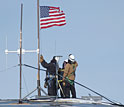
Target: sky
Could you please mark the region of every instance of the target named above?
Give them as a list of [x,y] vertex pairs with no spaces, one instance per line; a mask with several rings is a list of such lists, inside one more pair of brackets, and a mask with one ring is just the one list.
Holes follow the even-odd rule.
[[[46,29],[40,30],[40,54],[42,54],[47,62],[50,62],[51,58],[55,55],[63,55],[59,62],[59,66],[61,67],[64,60],[67,59],[69,54],[74,54],[75,58],[78,63],[78,67],[76,71],[76,81],[86,86],[110,99],[120,102],[124,104],[124,87],[123,83],[124,79],[123,74],[124,76],[124,41],[124,11],[124,0],[40,0],[40,6],[54,6],[59,7],[63,10],[66,15],[66,25],[59,27],[53,27]],[[28,50],[37,50],[37,0],[1,0],[0,3],[0,66],[0,99],[6,99],[19,98],[19,67],[13,67],[19,64],[19,56],[15,53],[10,53],[7,55],[4,53],[5,49],[11,50],[15,50],[19,49],[20,29],[21,3],[23,3],[23,14],[22,37],[22,45],[23,49]],[[22,95],[23,97],[33,90],[37,87],[37,70],[31,69],[32,68],[23,67],[22,72],[23,72],[22,89]],[[37,53],[27,53],[23,55],[23,64],[27,64],[32,66],[37,67]],[[95,94],[80,86],[76,85],[77,98],[79,98],[82,96],[87,96],[88,94],[95,95]],[[41,87],[46,91],[43,87],[45,76],[45,72],[41,72],[40,75],[41,83]],[[32,97],[38,93],[36,92],[31,95]],[[41,66],[43,70],[44,68]]]

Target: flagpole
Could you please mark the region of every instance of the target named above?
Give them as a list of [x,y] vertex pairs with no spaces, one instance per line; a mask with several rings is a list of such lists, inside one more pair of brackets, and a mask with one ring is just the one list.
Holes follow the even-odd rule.
[[40,85],[40,41],[39,28],[39,0],[37,0],[37,23],[38,27],[37,25],[38,33],[38,69],[37,82],[38,92],[38,96],[41,96]]

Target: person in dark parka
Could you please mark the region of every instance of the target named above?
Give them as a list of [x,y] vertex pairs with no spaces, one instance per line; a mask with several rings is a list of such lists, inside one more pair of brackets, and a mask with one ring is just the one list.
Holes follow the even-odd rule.
[[51,96],[56,96],[57,94],[56,80],[56,67],[57,63],[56,65],[57,61],[56,63],[56,57],[54,56],[52,60],[51,59],[50,63],[47,63],[44,59],[42,55],[40,57],[40,61],[42,66],[47,69],[46,73],[46,77],[44,87],[46,88],[47,86],[48,90],[48,95]]

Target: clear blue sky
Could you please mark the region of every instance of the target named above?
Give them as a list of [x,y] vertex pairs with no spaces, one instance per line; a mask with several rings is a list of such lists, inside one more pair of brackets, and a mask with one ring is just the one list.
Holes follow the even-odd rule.
[[[124,43],[124,5],[124,0],[40,0],[40,5],[54,6],[58,6],[65,12],[66,16],[66,20],[67,24],[61,27],[54,27],[46,29],[40,31],[41,52],[48,63],[54,55],[61,55],[63,56],[59,62],[61,68],[62,63],[67,57],[70,53],[74,54],[79,65],[77,69],[76,76],[76,81],[80,83],[85,85],[90,88],[111,99],[124,103],[124,87],[123,83],[124,79]],[[10,50],[16,50],[19,48],[20,28],[20,12],[21,2],[24,6],[23,10],[23,48],[28,50],[33,49],[37,49],[37,0],[1,0],[0,5],[0,71],[4,69],[18,64],[19,63],[18,54],[8,54],[7,57],[4,53],[6,47]],[[19,67],[16,67],[6,71],[0,72],[0,99],[13,98],[19,98]],[[25,96],[29,92],[36,88],[37,82],[37,71],[29,68],[23,67],[23,91],[22,95]],[[23,63],[31,65],[37,67],[37,53],[30,53],[23,55]],[[81,87],[76,85],[77,92],[77,96],[80,97],[89,93],[93,95],[93,93]],[[41,86],[43,86],[45,75],[44,71],[41,74]],[[6,46],[6,38],[7,37],[8,41]],[[38,93],[34,93],[33,95]]]

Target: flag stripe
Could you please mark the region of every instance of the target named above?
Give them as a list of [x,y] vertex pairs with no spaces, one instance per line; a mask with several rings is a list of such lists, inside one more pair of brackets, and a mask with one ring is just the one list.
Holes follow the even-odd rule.
[[51,23],[46,25],[42,25],[41,27],[48,26],[55,24],[59,25],[64,24],[66,23],[64,22],[60,22],[62,23]]
[[40,23],[49,22],[56,21],[65,20],[65,18],[54,18],[50,19],[45,19],[40,21]]
[[55,16],[61,16],[65,14],[63,13],[59,14],[50,14],[50,17]]
[[54,23],[58,23],[65,22],[65,20],[62,20],[58,21],[54,21],[50,22],[52,21],[44,23],[40,23],[40,25],[45,25]]
[[54,7],[50,6],[50,10],[55,10],[55,9],[59,10],[61,8],[57,7]]
[[49,11],[49,14],[56,13],[58,13],[58,11]]
[[44,21],[46,19],[50,20],[49,19],[59,18],[63,18],[64,17],[65,19],[65,15],[61,15],[63,16],[55,16],[49,17],[45,18],[47,17],[43,18],[40,18],[41,21]]
[[66,24],[67,23],[64,23],[60,24],[54,24],[45,26],[39,27],[42,29],[51,27],[56,26],[62,26]]
[[60,11],[59,7],[52,7],[46,6],[42,6],[41,5],[40,10],[42,10],[42,12],[40,11],[41,12],[40,23],[40,27],[41,29],[48,28],[54,26],[62,26],[66,24],[65,15],[66,14],[62,12],[64,11]]

